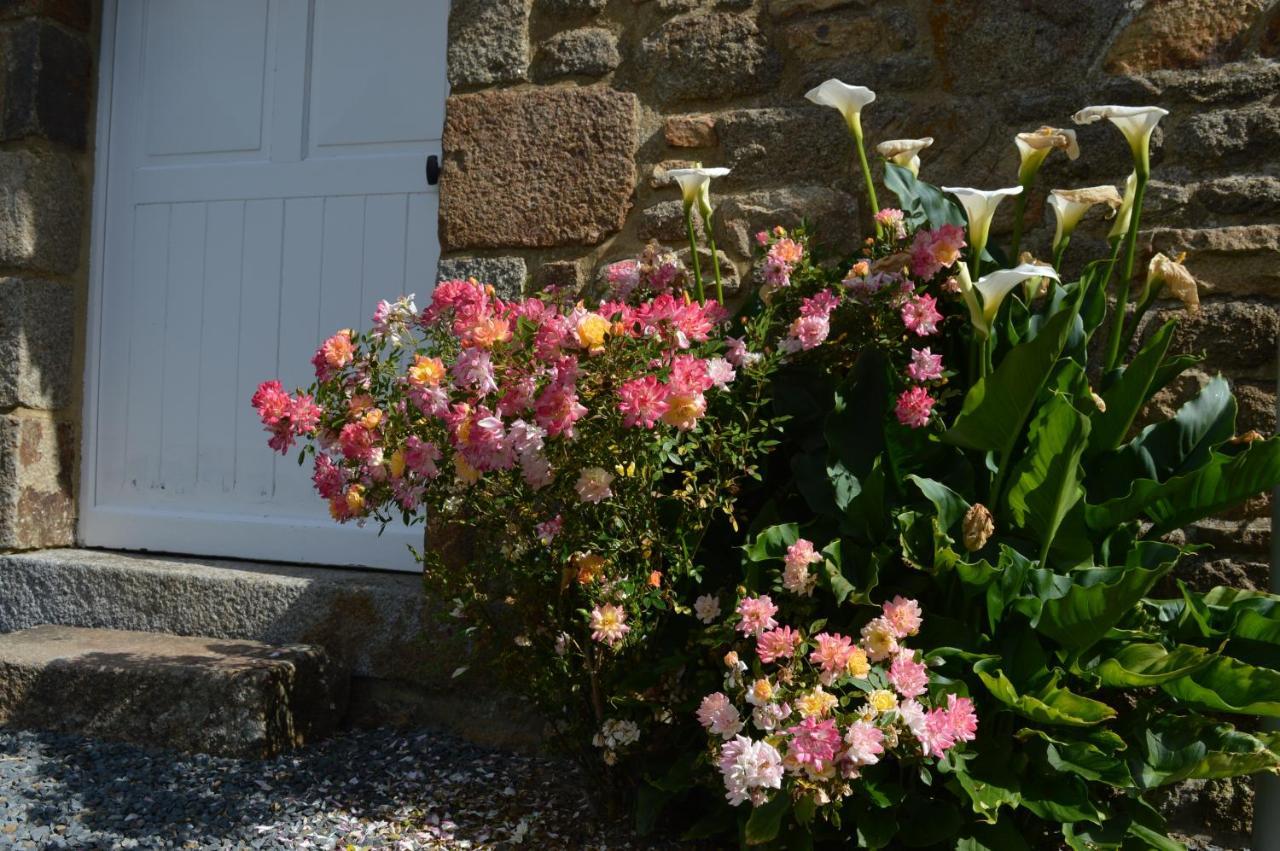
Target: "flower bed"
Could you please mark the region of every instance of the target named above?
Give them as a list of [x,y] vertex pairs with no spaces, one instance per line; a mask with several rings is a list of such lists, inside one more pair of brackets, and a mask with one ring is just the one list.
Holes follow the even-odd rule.
[[[613,799],[632,801],[642,830],[665,820],[691,838],[734,837],[747,844],[1009,848],[1065,843],[1074,848],[1175,847],[1145,796],[1167,782],[1276,770],[1278,737],[1234,728],[1230,717],[1280,716],[1280,597],[1223,588],[1159,600],[1150,593],[1188,551],[1177,530],[1280,483],[1280,441],[1235,432],[1235,401],[1219,377],[1169,419],[1135,427],[1149,399],[1198,358],[1168,353],[1177,320],[1144,331],[1144,316],[1162,298],[1197,309],[1195,283],[1179,263],[1157,254],[1142,277],[1136,247],[1149,168],[1148,141],[1163,109],[1095,106],[1076,113],[1077,123],[1110,119],[1130,141],[1135,169],[1123,195],[1112,186],[1053,191],[1049,204],[1059,223],[1046,263],[1019,252],[1025,199],[1048,155],[1080,156],[1073,131],[1048,127],[1018,136],[1018,186],[992,191],[931,185],[918,177],[929,139],[882,142],[883,180],[899,206],[879,209],[860,122],[872,92],[829,80],[808,96],[844,114],[867,187],[870,236],[858,256],[823,259],[803,228],[759,233],[759,286],[733,309],[725,305],[717,267],[703,280],[694,216],[712,233],[711,181],[725,170],[698,167],[671,172],[682,191],[693,269],[659,246],[607,269],[608,291],[588,301],[546,293],[508,303],[479,281],[445,281],[421,312],[409,297],[379,305],[370,333],[338,332],[315,353],[317,384],[292,394],[268,381],[253,399],[278,451],[304,438],[318,490],[338,522],[423,522],[467,535],[466,561],[423,553],[426,584],[497,657],[508,678],[539,704],[558,743],[578,756]],[[1114,216],[1110,253],[1064,279],[1071,233],[1094,206]],[[1011,198],[1018,223],[1007,255],[989,239],[994,212]]]

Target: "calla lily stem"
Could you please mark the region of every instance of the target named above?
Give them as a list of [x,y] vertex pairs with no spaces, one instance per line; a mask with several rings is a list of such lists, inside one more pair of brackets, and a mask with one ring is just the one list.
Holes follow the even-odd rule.
[[859,129],[855,129],[854,133],[859,162],[865,183],[871,208],[872,215],[878,237],[881,236],[881,227],[878,221],[874,221],[879,209],[872,175],[866,154],[862,135]]
[[1121,345],[1136,252],[1136,244],[1145,190],[1148,180],[1148,175],[1145,170],[1138,170],[1130,226],[1124,241],[1125,258],[1123,272],[1117,288],[1117,295],[1111,333],[1108,341],[1107,356],[1105,362],[1107,370],[1114,369],[1119,361]]
[[701,272],[698,248],[694,226],[692,210],[692,205],[686,204],[684,209],[687,232],[691,254],[691,260],[694,272],[695,292],[699,304],[705,304],[704,287]]
[[724,298],[721,271],[717,248],[709,214],[702,210],[702,221],[709,245],[714,274],[716,302],[724,305]]
[[1066,234],[1054,249],[1052,263],[1055,270],[1062,274],[1062,260],[1066,249],[1070,241],[1070,234]]

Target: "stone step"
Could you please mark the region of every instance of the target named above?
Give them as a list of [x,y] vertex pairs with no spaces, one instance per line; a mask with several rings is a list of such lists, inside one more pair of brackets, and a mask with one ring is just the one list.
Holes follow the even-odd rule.
[[157,633],[44,625],[0,635],[0,723],[19,728],[69,732],[185,751],[237,757],[266,757],[321,737],[334,730],[346,708],[348,677],[320,647],[304,645],[278,646],[254,641],[178,636]]

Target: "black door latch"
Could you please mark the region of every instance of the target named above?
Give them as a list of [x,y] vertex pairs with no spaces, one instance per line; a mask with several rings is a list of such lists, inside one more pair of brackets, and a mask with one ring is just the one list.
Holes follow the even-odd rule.
[[441,171],[441,167],[439,159],[436,155],[429,155],[426,160],[426,177],[428,185],[438,185]]

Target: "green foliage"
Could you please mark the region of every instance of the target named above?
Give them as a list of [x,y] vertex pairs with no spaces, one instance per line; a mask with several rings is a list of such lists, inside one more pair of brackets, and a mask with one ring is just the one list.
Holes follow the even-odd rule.
[[[1280,768],[1280,735],[1238,731],[1228,718],[1280,716],[1280,596],[1222,588],[1200,594],[1168,579],[1178,561],[1196,551],[1169,534],[1280,484],[1280,439],[1236,439],[1236,403],[1224,378],[1214,378],[1172,416],[1136,427],[1150,413],[1150,399],[1200,358],[1171,352],[1176,320],[1154,329],[1129,362],[1103,376],[1091,359],[1094,333],[1110,324],[1105,288],[1113,264],[1101,260],[1034,301],[1015,291],[997,316],[990,370],[963,372],[962,395],[946,397],[937,410],[947,427],[935,431],[900,429],[891,409],[901,381],[881,350],[866,350],[842,372],[814,360],[810,366],[829,390],[809,397],[805,460],[792,464],[793,484],[812,510],[775,513],[772,525],[746,547],[760,573],[748,573],[748,587],[765,589],[787,544],[804,537],[827,556],[814,613],[827,628],[852,632],[894,594],[911,593],[926,613],[924,639],[942,682],[965,689],[979,704],[979,740],[932,772],[904,773],[899,795],[887,800],[856,794],[841,808],[838,835],[852,847],[1014,848],[1059,845],[1075,848],[1179,848],[1144,797],[1153,788],[1187,779],[1216,778]],[[890,164],[885,178],[911,223],[964,223],[947,196]],[[980,507],[995,520],[990,538],[971,533]],[[758,837],[778,818],[772,814],[756,823]],[[967,311],[957,304],[952,321],[967,325]]]

